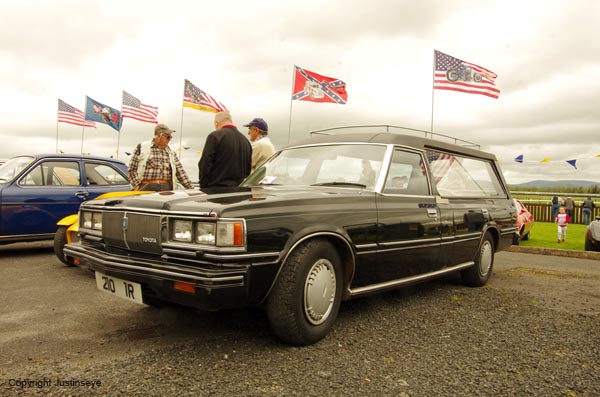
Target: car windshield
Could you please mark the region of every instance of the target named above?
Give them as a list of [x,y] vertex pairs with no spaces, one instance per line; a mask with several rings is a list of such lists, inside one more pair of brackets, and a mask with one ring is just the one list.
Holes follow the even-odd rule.
[[304,185],[335,186],[373,189],[378,178],[386,150],[386,145],[368,144],[335,144],[289,148],[282,151],[258,168],[243,182],[241,186],[272,185],[282,185],[295,186]]
[[9,160],[7,162],[0,166],[0,184],[7,183],[11,182],[21,171],[35,160],[34,157],[28,156],[19,156],[21,157],[16,157]]

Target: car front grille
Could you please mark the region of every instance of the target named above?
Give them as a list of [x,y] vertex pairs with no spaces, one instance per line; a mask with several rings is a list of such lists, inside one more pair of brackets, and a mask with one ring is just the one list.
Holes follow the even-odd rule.
[[103,230],[102,235],[105,242],[108,246],[127,249],[135,251],[158,254],[162,254],[161,241],[161,216],[145,214],[121,212],[105,212],[103,215]]

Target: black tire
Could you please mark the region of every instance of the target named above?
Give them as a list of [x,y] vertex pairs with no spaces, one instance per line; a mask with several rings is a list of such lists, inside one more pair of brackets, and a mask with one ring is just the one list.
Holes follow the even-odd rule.
[[518,233],[514,233],[516,234],[513,234],[513,238],[512,243],[514,245],[519,245],[520,241],[520,235]]
[[479,287],[485,285],[492,273],[494,257],[494,244],[491,234],[486,232],[481,242],[475,258],[475,265],[465,270],[461,271],[461,276],[464,284],[473,287]]
[[67,231],[67,226],[59,226],[55,234],[54,239],[54,250],[55,254],[59,260],[68,266],[75,266],[73,258],[69,257],[64,254],[64,247],[67,243],[67,239],[66,235]]
[[267,314],[273,332],[286,343],[298,345],[310,345],[324,338],[332,328],[338,313],[341,301],[343,282],[340,257],[332,244],[323,239],[313,239],[302,243],[289,255],[267,300]]
[[595,247],[593,245],[589,239],[587,237],[585,240],[584,246],[584,250],[587,251],[596,251]]

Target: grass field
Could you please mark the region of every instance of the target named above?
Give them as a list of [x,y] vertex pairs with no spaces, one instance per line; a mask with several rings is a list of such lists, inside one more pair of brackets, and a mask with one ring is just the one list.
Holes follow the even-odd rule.
[[566,249],[575,250],[584,250],[585,235],[587,230],[587,226],[579,224],[569,224],[567,227],[566,239],[565,243],[557,243],[557,224],[544,222],[536,222],[531,230],[529,240],[520,242],[520,245],[524,246],[546,248]]

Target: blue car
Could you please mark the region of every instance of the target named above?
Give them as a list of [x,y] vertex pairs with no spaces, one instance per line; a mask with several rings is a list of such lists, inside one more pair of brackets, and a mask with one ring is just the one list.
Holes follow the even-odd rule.
[[95,198],[100,194],[116,191],[126,191],[131,189],[127,177],[127,164],[115,159],[94,156],[61,154],[41,154],[39,155],[25,155],[12,158],[0,166],[0,244],[38,240],[53,239],[57,228],[57,222],[65,216],[77,213],[81,202]]

